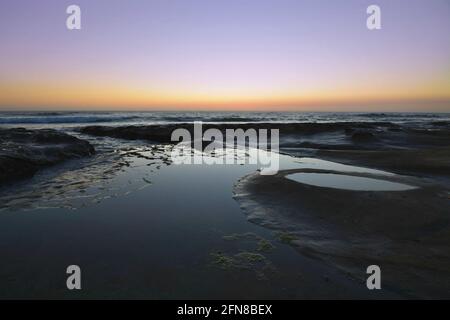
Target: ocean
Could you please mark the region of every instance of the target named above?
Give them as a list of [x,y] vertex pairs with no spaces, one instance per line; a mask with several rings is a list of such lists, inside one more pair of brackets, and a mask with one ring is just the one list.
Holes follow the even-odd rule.
[[196,121],[202,121],[206,123],[262,123],[266,122],[277,123],[323,123],[346,122],[387,122],[400,124],[411,123],[420,124],[418,123],[450,122],[450,113],[407,113],[339,112],[205,112],[164,112],[157,112],[0,112],[0,125],[11,126],[19,126],[45,127],[49,125],[53,127],[62,125],[67,126],[74,126],[86,124],[131,125],[183,123],[188,123]]

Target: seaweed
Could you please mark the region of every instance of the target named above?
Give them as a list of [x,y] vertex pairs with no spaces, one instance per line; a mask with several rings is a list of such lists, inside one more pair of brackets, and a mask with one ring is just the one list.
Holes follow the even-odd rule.
[[283,232],[279,231],[274,233],[277,240],[283,243],[287,244],[291,244],[293,241],[298,240],[298,238],[295,234],[287,232]]

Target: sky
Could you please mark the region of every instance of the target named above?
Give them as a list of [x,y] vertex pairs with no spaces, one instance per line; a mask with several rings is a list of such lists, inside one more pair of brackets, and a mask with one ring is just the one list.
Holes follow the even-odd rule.
[[[0,110],[228,110],[407,111],[450,111],[450,0],[161,0],[38,0],[1,0],[0,5]],[[66,7],[76,3],[81,9],[81,30],[67,30],[66,25]],[[367,6],[375,4],[381,8],[381,30],[367,30]]]

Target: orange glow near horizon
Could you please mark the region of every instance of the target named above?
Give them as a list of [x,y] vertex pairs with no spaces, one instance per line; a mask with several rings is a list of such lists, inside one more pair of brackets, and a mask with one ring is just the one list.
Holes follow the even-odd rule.
[[101,86],[78,84],[0,84],[0,110],[107,110],[195,110],[270,111],[331,111],[335,110],[350,111],[400,111],[404,110],[415,111],[430,111],[450,112],[450,95],[445,85],[441,84],[432,84],[415,89],[407,88],[402,89],[384,88],[382,96],[376,91],[380,88],[368,89],[349,87],[338,87],[313,91],[297,93],[293,91],[289,92],[269,92],[265,94],[259,94],[249,90],[247,94],[236,92],[196,92],[142,89],[117,85]]

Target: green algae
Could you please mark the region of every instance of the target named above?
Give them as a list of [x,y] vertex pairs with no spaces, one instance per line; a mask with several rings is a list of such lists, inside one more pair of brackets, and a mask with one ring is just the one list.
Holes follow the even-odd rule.
[[271,242],[265,239],[260,239],[258,242],[257,247],[257,251],[262,252],[268,252],[274,249],[275,247]]
[[245,251],[239,253],[234,256],[236,258],[244,263],[248,263],[252,264],[264,261],[266,260],[266,257],[258,253],[254,253]]
[[295,235],[291,233],[287,232],[275,232],[275,235],[278,241],[279,241],[286,244],[291,244],[293,241],[298,240],[298,237]]

